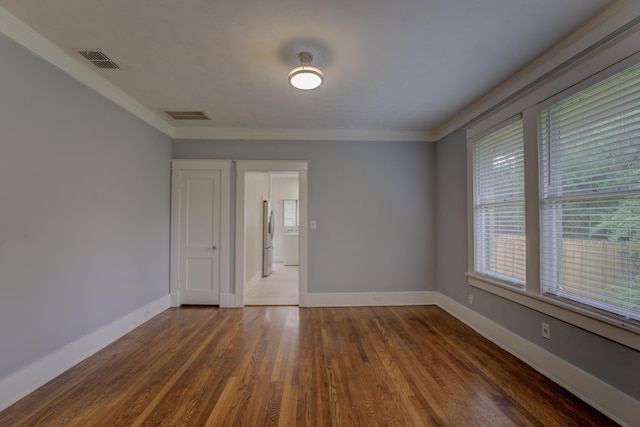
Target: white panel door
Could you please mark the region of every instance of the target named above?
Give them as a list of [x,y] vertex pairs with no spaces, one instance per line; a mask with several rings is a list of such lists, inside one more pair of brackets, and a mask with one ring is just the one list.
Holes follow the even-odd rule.
[[221,172],[217,170],[184,170],[182,174],[180,197],[180,281],[179,297],[180,304],[218,305],[220,301],[220,261],[219,250],[220,246],[221,182]]

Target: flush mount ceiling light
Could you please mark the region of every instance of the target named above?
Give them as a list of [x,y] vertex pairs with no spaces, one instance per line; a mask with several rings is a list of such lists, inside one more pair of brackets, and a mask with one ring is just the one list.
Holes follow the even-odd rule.
[[301,65],[290,70],[288,77],[289,83],[295,88],[303,90],[311,90],[321,86],[324,80],[324,76],[322,72],[319,68],[311,66],[310,64],[313,59],[313,54],[306,52],[302,52],[298,55]]

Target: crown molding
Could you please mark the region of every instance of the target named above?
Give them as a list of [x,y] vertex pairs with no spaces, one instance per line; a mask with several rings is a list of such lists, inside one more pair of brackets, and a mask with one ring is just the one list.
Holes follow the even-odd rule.
[[184,128],[175,128],[172,137],[176,139],[195,139],[204,140],[208,139],[219,140],[287,140],[308,141],[315,140],[338,141],[413,141],[432,142],[436,140],[434,131],[396,131],[374,130],[334,129],[288,129],[272,128],[260,129],[238,128],[222,128],[186,127]]
[[439,140],[458,129],[469,125],[481,115],[526,86],[558,67],[576,55],[592,46],[640,16],[640,3],[636,0],[620,0],[607,8],[560,42],[492,90],[462,110],[435,131],[436,140]]
[[77,80],[123,108],[130,113],[168,136],[172,135],[173,127],[153,112],[97,73],[81,64],[72,56],[11,14],[0,6],[0,31],[11,39],[36,55],[62,70]]
[[547,72],[629,22],[640,14],[640,2],[632,0],[619,0],[554,47],[491,91],[461,111],[435,131],[391,131],[339,129],[271,129],[175,127],[136,100],[95,72],[79,63],[75,58],[5,10],[0,7],[0,31],[10,38],[38,56],[52,64],[161,132],[176,139],[258,140],[302,140],[359,141],[417,141],[432,142],[440,140],[452,132],[467,125],[483,113]]

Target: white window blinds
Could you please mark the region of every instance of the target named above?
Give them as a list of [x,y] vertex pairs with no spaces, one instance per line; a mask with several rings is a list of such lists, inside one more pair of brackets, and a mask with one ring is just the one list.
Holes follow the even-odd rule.
[[541,111],[539,118],[540,158],[542,199],[541,208],[541,262],[543,291],[567,298],[628,317],[640,318],[640,63]]
[[502,280],[511,284],[524,285],[526,273],[524,190],[523,125],[521,119],[479,140],[474,143],[474,261],[475,272]]

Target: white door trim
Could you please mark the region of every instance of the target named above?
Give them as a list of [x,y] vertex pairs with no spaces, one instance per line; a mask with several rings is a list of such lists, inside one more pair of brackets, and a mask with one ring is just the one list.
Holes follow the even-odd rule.
[[236,229],[235,252],[235,307],[244,307],[245,267],[245,233],[244,229],[245,219],[245,178],[246,172],[264,172],[297,171],[299,175],[299,217],[300,221],[299,234],[299,306],[303,307],[307,306],[307,277],[308,273],[307,252],[308,232],[307,228],[308,182],[308,161],[304,160],[236,160]]
[[220,307],[227,306],[230,282],[229,276],[230,244],[230,191],[231,160],[199,160],[181,159],[171,161],[172,174],[171,195],[171,232],[170,255],[170,303],[173,308],[179,306],[180,250],[180,209],[182,170],[219,170],[221,174],[221,194],[220,207],[221,211],[220,222],[221,229],[219,253],[220,259]]

